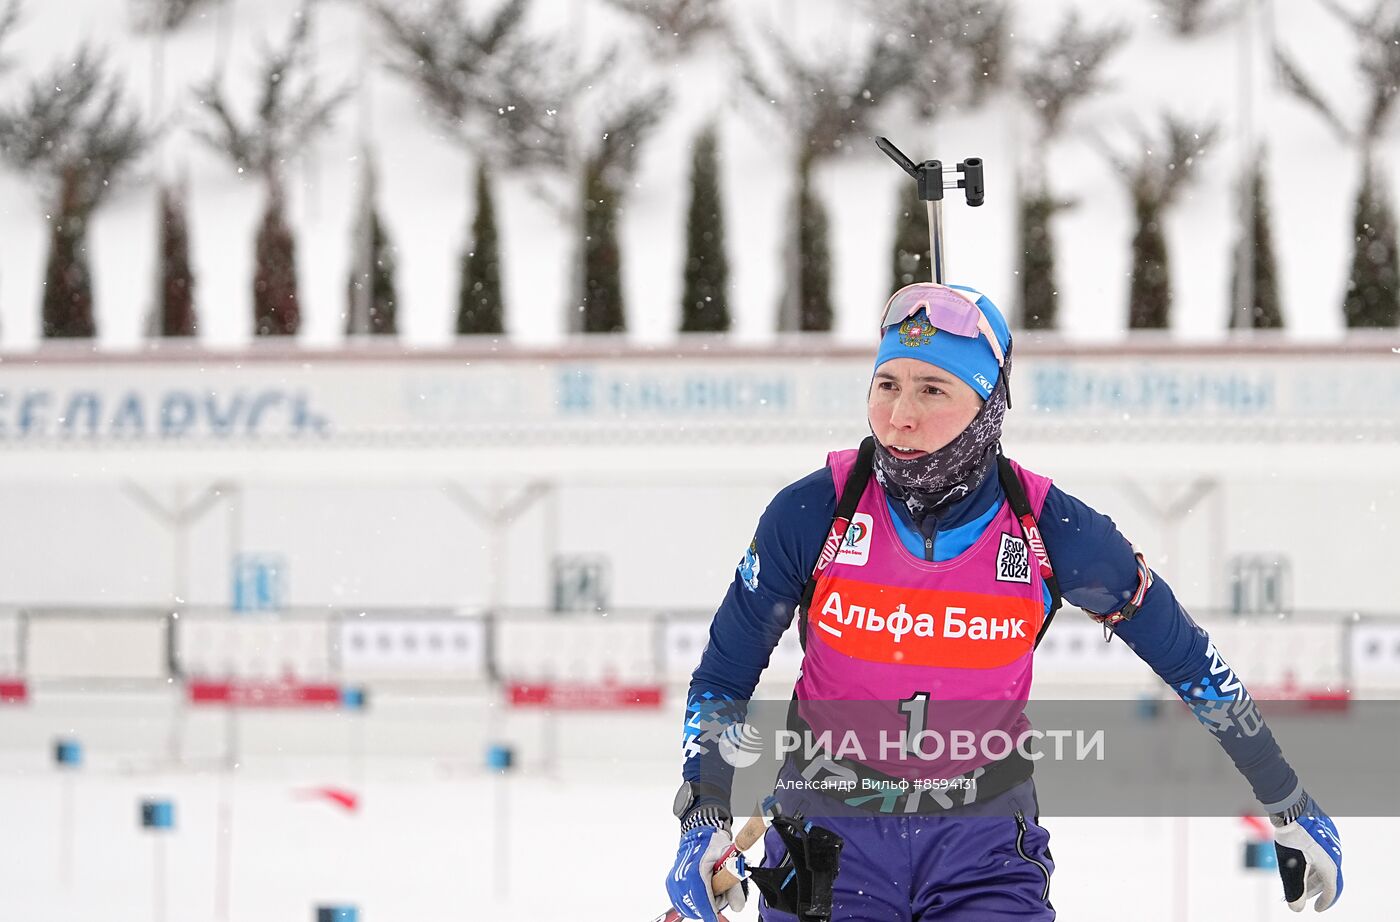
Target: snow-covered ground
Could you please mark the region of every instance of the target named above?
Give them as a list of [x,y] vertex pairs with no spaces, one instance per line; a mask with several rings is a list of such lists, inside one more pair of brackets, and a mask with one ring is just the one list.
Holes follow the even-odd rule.
[[[660,882],[675,851],[676,828],[668,809],[677,780],[663,765],[603,764],[575,767],[555,779],[529,775],[498,779],[478,770],[457,778],[375,779],[353,789],[364,798],[357,814],[301,795],[306,788],[337,781],[336,773],[310,767],[277,777],[238,777],[230,783],[212,774],[78,776],[71,779],[75,835],[70,886],[63,882],[63,785],[56,773],[6,774],[0,787],[0,888],[5,918],[44,922],[100,917],[115,922],[155,920],[157,836],[137,825],[139,800],[157,795],[175,800],[177,829],[165,837],[165,919],[220,919],[218,809],[223,795],[230,806],[229,920],[312,920],[314,905],[357,905],[364,920],[648,920],[667,903]],[[1242,870],[1244,825],[1234,818],[1058,818],[1046,815],[1057,863],[1051,898],[1063,919],[1174,922],[1205,916],[1243,920],[1289,918],[1276,874]],[[1341,818],[1339,824],[1346,847],[1347,893],[1329,920],[1374,920],[1388,917],[1387,818]]]
[[[0,777],[0,918],[40,922],[72,922],[99,917],[110,922],[311,920],[316,905],[355,905],[366,922],[594,920],[649,920],[666,905],[661,880],[675,851],[676,825],[668,810],[677,780],[674,714],[667,711],[628,717],[562,718],[555,764],[544,765],[539,747],[523,745],[521,770],[503,778],[485,771],[481,747],[451,760],[376,755],[358,762],[349,746],[315,755],[277,755],[275,739],[294,752],[346,717],[332,715],[248,717],[249,734],[260,723],[262,754],[248,756],[232,776],[207,765],[175,771],[153,751],[147,759],[115,758],[90,745],[91,766],[66,776],[46,765],[46,747],[4,751]],[[1042,804],[1057,864],[1051,898],[1066,922],[1183,922],[1204,916],[1237,920],[1290,919],[1275,872],[1249,872],[1241,868],[1246,826],[1236,818],[1056,818],[1052,804]],[[1371,921],[1390,917],[1389,818],[1338,818],[1346,852],[1346,894],[1327,919]],[[92,723],[94,715],[137,736],[156,729],[150,722],[127,721],[111,702],[81,713],[50,710],[53,733]],[[145,798],[168,798],[175,803],[175,831],[159,835],[138,827],[138,803]],[[348,789],[362,798],[354,814],[306,792],[326,786]],[[480,727],[444,721],[443,735],[469,735]],[[0,710],[0,731],[15,730],[18,712]],[[586,759],[585,744],[602,736],[617,746],[600,747]],[[219,836],[220,815],[229,816],[227,836]]]

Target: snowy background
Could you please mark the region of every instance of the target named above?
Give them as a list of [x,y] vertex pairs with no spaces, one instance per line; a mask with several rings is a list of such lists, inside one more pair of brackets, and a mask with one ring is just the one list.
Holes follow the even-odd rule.
[[[1255,14],[1190,40],[1174,36],[1146,0],[1117,4],[1078,3],[1088,23],[1130,26],[1132,38],[1107,64],[1108,91],[1075,109],[1066,136],[1044,152],[1030,147],[1034,124],[1015,93],[997,89],[980,110],[953,113],[932,128],[893,105],[881,111],[878,129],[915,157],[983,157],[986,163],[987,205],[948,207],[949,277],[974,284],[1010,307],[1014,267],[1014,192],[1018,161],[1044,159],[1055,191],[1080,203],[1057,219],[1062,330],[1076,339],[1113,337],[1125,328],[1132,207],[1102,150],[1106,142],[1125,154],[1139,145],[1134,127],[1158,128],[1160,111],[1220,122],[1221,133],[1200,180],[1167,219],[1176,299],[1174,334],[1186,340],[1222,336],[1227,315],[1227,256],[1237,232],[1232,191],[1244,153],[1259,141],[1268,146],[1275,231],[1288,335],[1315,339],[1339,334],[1359,159],[1312,113],[1282,91],[1267,60],[1268,25],[1328,97],[1362,106],[1353,40],[1343,25],[1317,2],[1262,3]],[[235,104],[251,105],[258,48],[284,39],[298,4],[285,0],[230,0],[205,7],[163,43],[163,69],[156,75],[156,39],[131,31],[132,3],[114,0],[29,3],[6,48],[14,66],[0,78],[0,93],[16,93],[29,76],[63,62],[85,41],[107,49],[134,99],[172,125],[162,142],[99,211],[91,230],[100,344],[109,349],[138,347],[153,294],[156,177],[187,175],[201,341],[220,348],[245,344],[251,335],[252,242],[265,197],[259,179],[238,175],[190,134],[199,107],[190,87],[218,72]],[[445,136],[410,85],[384,68],[378,31],[359,3],[324,0],[311,5],[314,66],[324,85],[356,87],[331,129],[290,164],[291,218],[296,230],[306,346],[331,347],[340,341],[361,148],[366,136],[379,163],[381,212],[398,251],[402,338],[413,345],[444,344],[452,333],[459,256],[470,220],[471,157]],[[676,337],[690,145],[704,121],[719,118],[736,341],[771,340],[780,286],[782,223],[788,213],[791,143],[781,126],[740,90],[730,54],[712,38],[660,62],[648,53],[643,27],[598,0],[540,0],[530,10],[532,31],[565,35],[591,49],[619,40],[628,81],[670,87],[672,105],[642,148],[639,171],[622,207],[623,267],[632,342],[665,343]],[[862,339],[871,306],[885,297],[896,194],[909,182],[870,142],[855,144],[817,170],[819,191],[830,211],[837,338]],[[573,234],[527,186],[539,177],[511,175],[499,195],[509,339],[524,344],[554,344],[562,339]],[[41,202],[22,177],[0,171],[0,345],[15,351],[35,346],[47,230]],[[816,57],[859,51],[873,32],[866,18],[846,2],[728,3],[740,36],[757,50],[763,29],[780,29]],[[1026,67],[1026,48],[1049,37],[1073,2],[1014,3],[1014,63]],[[1395,144],[1393,129],[1378,149],[1385,163]]]
[[[650,919],[664,904],[660,881],[674,851],[679,700],[676,681],[657,713],[546,719],[509,712],[492,685],[439,695],[410,687],[379,688],[369,715],[247,713],[229,751],[223,714],[185,715],[179,689],[37,685],[28,705],[0,705],[0,921],[309,920],[316,905],[357,904],[364,920]],[[1008,92],[930,127],[893,108],[879,128],[911,155],[986,159],[988,204],[948,206],[950,273],[1011,305],[1016,163],[1043,157],[1056,191],[1080,203],[1057,220],[1062,333],[1070,346],[1125,337],[1131,206],[1100,145],[1132,150],[1135,125],[1155,126],[1160,109],[1221,121],[1220,142],[1168,221],[1176,301],[1171,341],[1183,346],[1224,338],[1235,176],[1252,142],[1267,141],[1287,339],[1305,345],[1340,340],[1357,156],[1279,88],[1266,63],[1266,16],[1186,41],[1169,34],[1146,0],[1121,3],[1016,2],[1014,34],[1040,41],[1073,5],[1090,21],[1128,24],[1134,35],[1108,66],[1109,91],[1077,110],[1068,134],[1049,151],[1031,150],[1032,120]],[[341,555],[368,519],[399,559],[434,568],[432,586],[478,600],[503,566],[505,537],[488,533],[461,544],[459,516],[428,501],[456,455],[301,455],[294,473],[244,447],[177,454],[25,452],[29,473],[4,484],[7,518],[58,522],[42,532],[19,525],[3,532],[7,606],[59,599],[165,599],[174,541],[113,485],[149,461],[159,502],[186,500],[171,470],[199,455],[199,477],[248,477],[251,541],[272,544],[289,531],[317,539],[310,567],[350,595],[366,584]],[[166,40],[161,79],[153,77],[154,38],[133,34],[125,0],[31,0],[8,44],[0,97],[90,42],[105,46],[143,106],[172,120],[172,131],[97,213],[90,239],[102,352],[140,350],[155,283],[155,182],[161,174],[188,176],[201,344],[237,363],[251,339],[252,241],[265,193],[191,138],[192,85],[222,68],[229,93],[247,106],[257,47],[284,38],[297,5],[289,0],[228,0],[210,7]],[[316,68],[325,83],[357,86],[333,127],[290,166],[291,216],[296,228],[304,324],[296,345],[312,358],[341,344],[362,135],[370,137],[379,166],[379,207],[398,250],[401,340],[412,348],[449,345],[474,161],[440,132],[411,87],[381,66],[378,37],[357,2],[322,0],[312,7]],[[621,222],[630,344],[661,347],[677,341],[690,142],[706,119],[720,119],[736,344],[781,344],[774,332],[789,193],[790,142],[777,122],[739,95],[729,57],[713,42],[660,63],[648,57],[637,26],[600,1],[537,0],[530,23],[595,48],[619,38],[635,79],[668,84],[674,101],[643,153]],[[1288,919],[1275,876],[1240,869],[1245,830],[1237,818],[1096,820],[1047,816],[1058,864],[1052,896],[1064,920]],[[1336,462],[1305,467],[1297,452],[1263,444],[1239,451],[1235,483],[1332,502],[1332,514],[1310,531],[1266,491],[1228,508],[1257,545],[1287,531],[1316,598],[1323,580],[1366,584],[1336,537],[1352,521],[1383,549],[1396,497],[1388,444],[1373,455],[1331,442],[1309,447]],[[867,143],[817,168],[819,188],[831,215],[836,333],[849,364],[886,292],[893,209],[908,180]],[[564,335],[574,234],[518,177],[508,177],[498,194],[510,342],[560,350],[537,359],[544,375],[574,346]],[[682,545],[649,550],[692,562],[693,594],[720,585],[771,489],[818,464],[769,450],[763,467],[732,476],[721,466],[680,486],[712,513]],[[26,365],[39,347],[39,304],[48,228],[39,197],[22,176],[0,169],[0,344],[8,369]],[[1165,509],[1191,493],[1194,464],[1230,465],[1203,444],[1086,446],[1074,486],[1107,495],[1148,540],[1166,541],[1109,479],[1146,454],[1161,481],[1147,495]],[[1359,99],[1350,35],[1318,2],[1272,2],[1273,30],[1332,99]],[[854,3],[768,0],[726,4],[747,34],[780,27],[816,56],[862,48],[871,26]],[[1331,919],[1375,920],[1390,913],[1388,819],[1343,819],[1349,888]],[[636,477],[589,485],[599,496],[573,508],[591,539],[648,541],[636,527],[678,484]],[[489,475],[472,466],[467,484],[512,483],[520,471],[570,467],[570,448],[525,447]],[[214,517],[199,525],[213,551],[203,565],[204,604],[222,599],[234,526]],[[137,801],[152,795],[176,801],[176,829],[162,844],[137,828]],[[535,543],[514,548],[515,600],[539,604]],[[61,733],[85,740],[89,764],[67,777],[49,764],[49,745]],[[484,746],[498,738],[516,741],[523,766],[505,779],[484,771]],[[1212,547],[1203,511],[1169,537],[1184,558]],[[116,562],[100,579],[75,566],[42,577],[72,548]],[[351,814],[306,790],[331,785],[358,792],[361,807]],[[548,539],[560,514],[546,504],[527,523]],[[1311,493],[1258,462],[1272,452]],[[114,362],[91,366],[118,380],[131,368]],[[723,442],[694,464],[746,449]],[[1281,645],[1302,666],[1314,647]],[[1065,439],[1049,455],[1066,459],[1081,447]],[[1205,595],[1205,564],[1185,590]],[[1394,132],[1379,149],[1390,173]],[[451,569],[464,548],[473,555],[470,569]]]

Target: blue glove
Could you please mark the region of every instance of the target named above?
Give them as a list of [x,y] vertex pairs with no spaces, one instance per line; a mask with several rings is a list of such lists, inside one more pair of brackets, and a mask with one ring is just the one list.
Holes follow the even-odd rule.
[[1285,900],[1294,912],[1301,912],[1313,896],[1319,896],[1313,908],[1320,913],[1331,906],[1341,897],[1343,886],[1341,842],[1335,825],[1331,818],[1304,792],[1299,803],[1280,816],[1273,817],[1278,864],[1284,887]]
[[728,830],[709,825],[699,825],[682,833],[676,861],[666,879],[666,889],[673,906],[682,918],[718,922],[718,911],[727,907],[737,912],[743,909],[746,901],[746,894],[741,881],[723,894],[712,896],[710,884],[717,863],[723,859],[733,842]]

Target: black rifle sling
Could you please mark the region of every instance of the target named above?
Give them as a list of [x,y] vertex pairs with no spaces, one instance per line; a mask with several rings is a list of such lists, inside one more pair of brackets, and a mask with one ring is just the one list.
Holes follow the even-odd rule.
[[1004,455],[998,449],[997,460],[1000,481],[1014,515],[1020,524],[1028,555],[1032,556],[1039,567],[1044,583],[1051,595],[1051,604],[1034,642],[1037,648],[1056,614],[1062,605],[1062,598],[1058,582],[1050,562],[1048,551],[1041,536],[1022,483]]
[[860,445],[856,459],[847,477],[838,502],[829,534],[818,561],[807,579],[798,608],[799,639],[805,652],[807,636],[807,612],[815,594],[818,575],[824,567],[821,560],[826,554],[826,545],[834,541],[835,553],[844,540],[847,529],[872,474],[875,451],[875,440],[873,436],[867,436]]
[[[857,459],[844,484],[826,543],[805,585],[798,611],[799,635],[804,651],[806,646],[808,610],[815,594],[818,574],[833,561],[872,473],[875,445],[873,437],[867,437],[861,444]],[[1013,512],[1021,527],[1028,554],[1035,554],[1043,580],[1051,595],[1052,603],[1034,643],[1038,646],[1062,600],[1058,585],[1022,483],[1003,455],[998,451],[998,467],[999,477]],[[1002,760],[993,764],[978,781],[978,790],[992,797],[1030,777],[1033,764],[1027,760]],[[810,733],[810,729],[799,713],[799,699],[795,687],[788,711],[788,728]],[[858,763],[851,763],[852,770],[865,768]]]

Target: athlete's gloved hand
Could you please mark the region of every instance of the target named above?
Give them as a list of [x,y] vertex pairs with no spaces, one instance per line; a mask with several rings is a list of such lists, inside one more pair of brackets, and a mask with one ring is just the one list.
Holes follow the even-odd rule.
[[718,922],[718,911],[727,907],[737,912],[743,909],[746,901],[746,893],[742,882],[736,884],[723,894],[712,896],[710,886],[717,862],[723,860],[733,841],[728,830],[710,825],[698,825],[683,832],[675,863],[666,880],[666,889],[673,905],[683,918]]
[[1285,899],[1293,912],[1301,912],[1313,896],[1319,896],[1313,908],[1320,913],[1331,906],[1341,897],[1343,886],[1341,842],[1335,825],[1331,818],[1304,792],[1298,804],[1281,814],[1270,817],[1275,826],[1275,839],[1279,870],[1283,880]]

